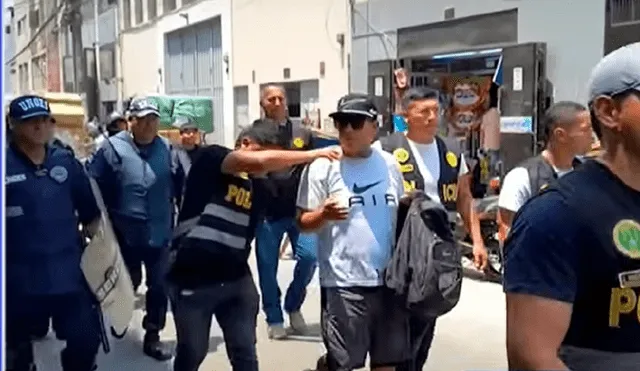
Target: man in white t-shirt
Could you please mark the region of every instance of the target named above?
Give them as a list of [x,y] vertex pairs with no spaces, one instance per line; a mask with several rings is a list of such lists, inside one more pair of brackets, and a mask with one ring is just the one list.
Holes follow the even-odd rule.
[[541,154],[526,161],[514,168],[505,176],[499,196],[499,217],[502,227],[506,229],[510,228],[516,212],[531,198],[535,196],[552,181],[572,171],[580,162],[577,158],[590,150],[592,142],[592,130],[589,111],[582,105],[576,102],[564,101],[552,105],[547,111],[541,122],[547,141],[546,147]]
[[298,222],[302,230],[318,232],[318,254],[319,274],[322,291],[322,333],[327,352],[325,367],[332,371],[354,370],[363,367],[368,353],[372,370],[391,370],[406,359],[408,324],[403,312],[397,307],[383,281],[385,270],[394,248],[398,205],[403,194],[402,176],[392,155],[370,147],[377,132],[377,110],[371,98],[361,94],[350,94],[340,99],[337,112],[331,114],[339,134],[343,157],[340,161],[315,161],[306,169],[300,184],[297,204],[299,209]]
[[[375,143],[374,147],[381,148],[392,154],[399,165],[402,173],[405,193],[421,190],[433,200],[442,204],[454,219],[458,211],[470,228],[473,242],[474,263],[478,269],[485,269],[487,265],[487,253],[480,231],[479,221],[473,207],[473,198],[471,192],[471,174],[463,154],[459,153],[459,146],[451,140],[443,139],[437,135],[439,118],[441,110],[438,91],[427,87],[411,88],[404,95],[405,116],[408,127],[406,133],[394,133]],[[421,371],[426,362],[434,335],[436,318],[428,319],[411,316],[410,323],[411,358],[399,367],[397,371]],[[401,207],[399,219],[406,213],[406,209]]]

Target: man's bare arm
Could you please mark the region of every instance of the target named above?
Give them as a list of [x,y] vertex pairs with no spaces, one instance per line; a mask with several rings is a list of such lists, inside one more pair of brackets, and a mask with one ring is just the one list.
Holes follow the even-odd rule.
[[297,216],[297,223],[300,230],[304,232],[311,232],[319,229],[323,227],[326,221],[323,214],[323,209],[322,207],[315,210],[310,210],[298,209]]
[[509,370],[547,371],[552,370],[556,371],[569,370],[565,364],[558,358],[558,351],[569,327],[572,311],[572,304],[550,299],[524,294],[507,293],[506,297],[507,311],[507,351]]
[[249,151],[237,150],[230,153],[225,157],[222,163],[222,173],[233,174],[244,172],[249,173],[259,173],[276,171],[281,170],[297,165],[309,163],[318,158],[323,157],[334,159],[340,158],[340,153],[334,149],[326,148],[317,150],[303,151],[271,150],[257,151]]
[[511,228],[515,214],[515,212],[508,210],[504,208],[499,208],[498,213],[499,211],[499,217],[500,221],[503,225],[505,227],[508,229]]
[[457,209],[469,230],[472,240],[476,244],[484,244],[481,232],[480,223],[478,216],[475,210],[473,196],[471,192],[471,174],[466,174],[459,177],[457,189],[458,190],[457,201]]

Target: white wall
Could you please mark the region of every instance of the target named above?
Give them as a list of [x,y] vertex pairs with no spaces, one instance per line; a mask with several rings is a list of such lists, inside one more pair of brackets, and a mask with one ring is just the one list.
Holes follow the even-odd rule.
[[[338,99],[348,91],[348,55],[350,51],[350,26],[347,0],[233,0],[233,7],[233,79],[234,86],[248,86],[249,96],[249,114],[252,120],[260,116],[259,97],[259,86],[264,83],[309,80],[319,80],[319,105],[323,119],[335,108]],[[336,38],[339,33],[344,34],[345,46],[342,53]],[[325,63],[325,78],[320,78],[320,61]],[[289,68],[291,72],[290,78],[285,80],[283,76],[283,68]],[[252,80],[254,70],[256,81]]]
[[[220,16],[221,22],[223,53],[232,58],[231,21],[231,0],[200,0],[161,16],[155,20],[144,25],[127,30],[122,34],[122,53],[124,62],[122,68],[124,97],[135,94],[156,93],[163,94],[165,89],[164,80],[165,34],[187,27],[194,24]],[[229,65],[229,74],[224,77],[223,87],[224,91],[224,139],[225,145],[233,145],[235,139],[233,133],[233,119],[234,115],[232,74],[234,69]],[[183,16],[179,14],[187,14],[188,22]]]

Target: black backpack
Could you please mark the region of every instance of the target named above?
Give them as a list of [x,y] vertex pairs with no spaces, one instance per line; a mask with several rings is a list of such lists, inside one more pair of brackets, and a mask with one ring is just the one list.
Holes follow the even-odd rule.
[[415,192],[404,221],[400,220],[401,230],[392,257],[385,274],[385,284],[403,301],[403,305],[415,316],[427,319],[438,317],[448,312],[457,305],[460,295],[463,275],[460,249],[453,235],[447,212],[441,204],[433,201],[422,192]]

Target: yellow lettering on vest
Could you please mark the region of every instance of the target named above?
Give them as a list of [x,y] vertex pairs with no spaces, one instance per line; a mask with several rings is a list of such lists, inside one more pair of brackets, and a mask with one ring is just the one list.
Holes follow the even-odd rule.
[[480,177],[483,182],[487,181],[489,177],[489,158],[484,157],[480,162]]
[[404,180],[403,183],[405,192],[410,192],[416,189],[415,181],[411,181],[411,182]]
[[636,314],[638,320],[640,323],[640,307],[636,308],[638,300],[637,295],[632,288],[613,288],[611,294],[609,316],[609,326],[619,328],[620,314],[630,314],[635,308],[637,313]]
[[457,199],[457,184],[443,184],[442,187],[443,202],[455,202]]
[[401,165],[400,168],[401,172],[406,173],[415,171],[414,170],[414,166],[411,164],[403,164],[405,165]]
[[227,193],[225,197],[225,201],[232,203],[247,210],[251,208],[251,192],[243,188],[239,187],[235,185],[229,185]]

